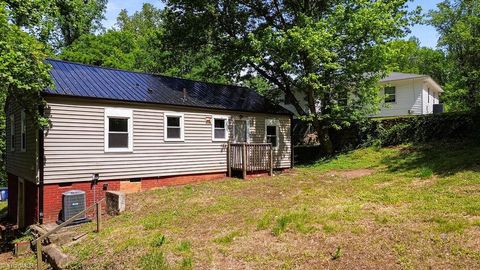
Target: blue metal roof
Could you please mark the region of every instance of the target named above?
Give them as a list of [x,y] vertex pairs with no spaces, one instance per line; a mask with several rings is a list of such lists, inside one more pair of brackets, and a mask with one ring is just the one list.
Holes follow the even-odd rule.
[[[291,114],[290,112],[279,106],[273,104],[253,90],[248,88],[229,85],[214,84],[165,76],[100,67],[52,59],[46,59],[52,67],[50,72],[56,88],[44,90],[45,94],[124,101],[163,104],[194,107],[253,112],[284,114]],[[188,97],[184,100],[184,88]]]

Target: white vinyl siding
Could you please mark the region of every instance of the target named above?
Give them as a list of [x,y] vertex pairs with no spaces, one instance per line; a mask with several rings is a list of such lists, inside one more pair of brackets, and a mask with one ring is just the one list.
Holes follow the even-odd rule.
[[[44,183],[56,183],[76,181],[90,181],[93,173],[100,173],[100,180],[118,180],[142,177],[154,177],[208,173],[226,172],[226,142],[212,141],[212,123],[207,120],[212,118],[212,114],[226,115],[231,119],[235,119],[249,117],[249,135],[252,142],[265,142],[265,119],[273,116],[264,114],[228,112],[217,110],[198,109],[169,106],[161,106],[126,103],[118,107],[131,109],[133,114],[133,152],[125,153],[112,153],[104,151],[104,113],[105,107],[115,107],[115,103],[84,101],[76,99],[50,97],[47,99],[50,109],[50,120],[52,124],[45,134],[45,141],[44,145],[45,157]],[[275,117],[279,120],[279,147],[275,151],[274,163],[276,168],[289,168],[291,155],[290,142],[290,119],[288,115]],[[165,115],[172,114],[183,115],[184,141],[180,142],[173,142],[165,141]],[[228,121],[228,132],[231,137],[233,121]]]
[[[380,106],[380,110],[376,117],[400,116],[409,115],[418,115],[422,114],[422,104],[423,80],[405,80],[401,81],[388,82],[388,86],[395,87],[395,103],[382,102]],[[385,98],[385,92],[383,87],[379,94],[383,98]]]
[[[6,171],[22,178],[28,181],[36,183],[37,179],[37,135],[38,133],[33,121],[31,121],[28,115],[24,113],[25,137],[24,151],[22,151],[22,144],[21,140],[22,134],[22,115],[23,109],[17,104],[7,100],[6,111],[7,116],[6,120],[6,129],[8,132],[9,137],[6,141],[6,146],[8,150],[6,153]],[[12,131],[15,137],[12,144],[12,140],[9,136]],[[13,147],[17,151],[10,151]]]

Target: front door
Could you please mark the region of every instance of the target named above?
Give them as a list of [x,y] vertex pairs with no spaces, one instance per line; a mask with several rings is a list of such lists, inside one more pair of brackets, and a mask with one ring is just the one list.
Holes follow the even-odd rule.
[[234,142],[239,143],[244,143],[248,142],[248,128],[247,121],[245,120],[235,120],[234,125]]
[[17,204],[18,202],[17,215],[17,223],[19,227],[19,228],[23,228],[25,225],[25,184],[23,179],[22,178],[18,178],[18,199]]

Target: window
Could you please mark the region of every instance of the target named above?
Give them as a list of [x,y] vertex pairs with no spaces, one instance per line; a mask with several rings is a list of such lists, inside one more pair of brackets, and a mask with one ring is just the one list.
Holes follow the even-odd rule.
[[26,152],[26,116],[25,111],[22,111],[21,114],[21,150],[22,152]]
[[266,141],[267,143],[271,143],[274,148],[278,147],[279,142],[278,141],[278,131],[279,121],[277,120],[267,119],[266,122]]
[[126,109],[110,108],[105,109],[105,152],[131,152],[133,148],[133,129],[132,110]]
[[384,93],[385,103],[395,103],[396,101],[396,87],[392,86],[386,86],[384,89]]
[[212,116],[212,140],[215,141],[224,141],[228,140],[228,117],[224,116]]
[[165,141],[183,141],[184,139],[184,118],[183,114],[175,113],[166,113],[165,116],[164,120],[165,126],[165,130],[164,137]]
[[11,114],[10,117],[10,151],[15,151],[15,118],[14,114]]

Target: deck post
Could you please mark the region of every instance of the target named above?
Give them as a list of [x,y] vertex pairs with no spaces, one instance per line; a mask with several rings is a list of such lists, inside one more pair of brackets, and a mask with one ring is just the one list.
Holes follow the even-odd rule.
[[101,228],[101,204],[102,203],[98,202],[96,204],[96,231],[97,233],[100,232]]
[[227,145],[227,176],[229,177],[233,176],[231,174],[231,156],[230,158],[231,153],[231,149],[230,140]]
[[245,179],[246,179],[247,175],[247,151],[246,144],[242,144],[242,178]]
[[269,168],[269,175],[272,176],[273,174],[273,149],[272,144],[270,144],[269,151],[269,157],[270,161]]
[[38,270],[42,270],[42,241],[37,241],[36,244],[37,263],[37,265],[36,269]]

